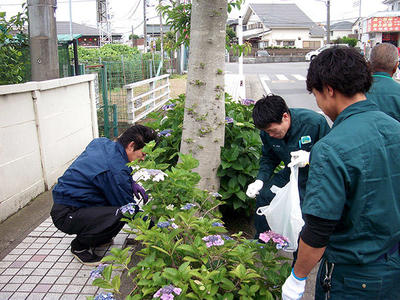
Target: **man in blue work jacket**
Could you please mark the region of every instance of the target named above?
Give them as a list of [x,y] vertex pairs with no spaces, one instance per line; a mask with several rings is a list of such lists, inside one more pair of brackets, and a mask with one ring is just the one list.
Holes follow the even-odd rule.
[[[314,144],[329,132],[330,128],[324,116],[311,110],[295,108],[289,109],[283,98],[277,95],[269,95],[263,97],[255,103],[252,115],[255,126],[260,130],[260,134],[263,145],[259,171],[256,181],[248,186],[246,194],[251,198],[256,198],[256,211],[258,208],[269,204],[275,195],[269,190],[273,185],[282,187],[288,183],[290,175],[290,168],[285,168],[274,175],[274,171],[280,164],[283,161],[286,166],[291,160],[291,152],[302,151],[298,152],[304,156],[305,164],[308,162],[308,154]],[[255,238],[258,239],[260,233],[264,232],[270,229],[264,216],[259,216],[256,212],[254,221],[256,232]],[[308,166],[299,170],[299,188],[300,200],[302,200],[304,194],[308,171]]]
[[310,64],[307,77],[307,89],[314,94],[318,105],[322,110],[334,123],[331,131],[314,146],[311,152],[308,182],[302,209],[305,219],[305,224],[301,233],[297,260],[291,274],[282,287],[282,299],[287,300],[300,299],[304,291],[307,276],[322,257],[316,281],[315,299],[354,299],[393,300],[400,299],[400,255],[399,251],[400,233],[400,123],[377,109],[376,105],[367,99],[365,95],[372,83],[371,73],[364,58],[353,48],[331,48],[320,53]]
[[146,202],[148,198],[143,188],[133,180],[131,175],[132,169],[126,164],[136,160],[144,160],[145,154],[142,150],[145,144],[157,138],[157,134],[150,128],[140,125],[134,125],[126,130],[115,142],[105,138],[94,139],[85,150],[71,165],[59,179],[52,192],[54,203],[51,212],[51,216],[56,227],[67,234],[77,234],[76,238],[71,242],[71,253],[82,263],[88,265],[99,265],[101,258],[94,253],[94,248],[110,242],[122,228],[124,224],[120,220],[123,216],[119,208],[130,203],[136,213],[139,209],[134,200],[133,195]]
[[370,59],[370,66],[372,70],[373,83],[370,89],[366,95],[368,99],[375,103],[379,109],[400,122],[400,84],[392,78],[398,67],[399,63],[398,51],[396,47],[389,43],[381,43],[372,48]]

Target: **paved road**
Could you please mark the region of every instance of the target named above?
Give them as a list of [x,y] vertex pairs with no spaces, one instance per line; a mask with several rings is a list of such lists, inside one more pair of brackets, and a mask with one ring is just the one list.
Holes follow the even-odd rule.
[[[264,88],[264,94],[265,92],[265,87],[273,93],[283,96],[290,107],[300,107],[307,108],[319,111],[313,96],[308,93],[305,82],[308,67],[309,63],[303,62],[297,63],[275,63],[253,64],[245,64],[243,68],[246,79],[246,85],[254,85],[254,80],[260,81]],[[261,97],[260,90],[246,89],[246,97],[257,99]],[[238,68],[238,64],[234,63],[226,64],[226,71],[230,73],[237,73]]]

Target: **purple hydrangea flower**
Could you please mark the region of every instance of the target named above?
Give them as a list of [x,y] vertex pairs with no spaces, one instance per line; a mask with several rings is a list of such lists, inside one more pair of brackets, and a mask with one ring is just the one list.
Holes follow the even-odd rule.
[[121,207],[116,211],[116,215],[118,214],[118,210],[119,211],[124,214],[124,213],[129,212],[131,214],[135,214],[135,205],[137,204],[133,203],[129,203]]
[[233,123],[234,122],[233,118],[227,117],[225,117],[225,122],[226,124]]
[[93,299],[95,300],[115,300],[114,296],[113,294],[109,292],[110,293],[102,293],[98,295]]
[[217,227],[223,227],[223,224],[219,222],[214,222],[213,224],[212,222],[212,226]]
[[159,222],[157,225],[157,227],[162,228],[166,228],[170,226],[171,225],[170,222],[166,221],[162,222]]
[[213,246],[220,246],[224,244],[224,242],[220,235],[208,235],[210,236],[203,237],[202,240],[206,242],[206,246],[209,248]]
[[165,111],[171,110],[174,109],[175,105],[176,107],[176,104],[170,103],[171,104],[164,105],[162,106],[162,110]]
[[242,99],[241,102],[242,105],[248,106],[253,105],[255,104],[255,100],[251,99]]
[[108,265],[109,264],[100,264],[97,268],[91,271],[90,276],[90,277],[93,281],[94,279],[102,277],[102,273],[104,270]]
[[195,205],[191,203],[189,203],[185,204],[182,208],[181,206],[181,210],[189,210],[194,207],[195,207]]
[[166,129],[164,130],[163,130],[160,132],[158,134],[159,137],[163,136],[166,137],[171,136],[171,132],[174,130],[170,129]]
[[162,300],[167,300],[174,299],[174,294],[176,295],[180,295],[182,291],[182,289],[180,288],[178,288],[172,285],[168,285],[161,288],[153,295],[153,298],[159,298]]
[[271,240],[275,243],[277,244],[277,249],[284,249],[288,247],[289,243],[288,239],[285,237],[281,235],[270,230],[259,235],[259,239],[266,243],[267,243]]

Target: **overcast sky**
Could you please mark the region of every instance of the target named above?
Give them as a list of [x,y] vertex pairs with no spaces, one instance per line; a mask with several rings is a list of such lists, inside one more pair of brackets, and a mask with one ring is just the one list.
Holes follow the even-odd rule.
[[[135,34],[143,34],[143,0],[109,0],[113,17],[112,22],[113,32],[126,34],[130,33],[133,25]],[[324,0],[246,0],[246,4],[243,5],[242,12],[246,7],[248,3],[296,3],[314,22],[326,22],[327,8]],[[96,28],[96,0],[72,0],[72,22],[79,23],[90,25]],[[359,14],[359,8],[357,4],[360,0],[331,0],[331,24],[343,20],[348,20],[353,21]],[[367,16],[377,11],[382,11],[387,9],[386,5],[382,4],[383,0],[361,0],[362,16]],[[20,5],[26,0],[0,0],[0,11],[6,11],[8,16],[14,15],[21,10]],[[69,0],[58,0],[56,14],[57,21],[69,21],[70,17],[69,12]],[[154,8],[151,7],[147,9],[147,16],[151,18],[148,23],[157,23],[158,19],[155,15]],[[231,13],[230,17],[234,18],[239,14],[237,10]],[[159,0],[147,0],[153,5],[157,4]]]

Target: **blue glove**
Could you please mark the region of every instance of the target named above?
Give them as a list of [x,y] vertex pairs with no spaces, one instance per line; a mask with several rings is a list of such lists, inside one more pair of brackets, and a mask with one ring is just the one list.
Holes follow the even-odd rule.
[[146,193],[145,189],[139,184],[134,181],[133,181],[132,185],[133,193],[136,198],[140,200],[143,199],[143,204],[146,204],[148,200],[148,195]]

